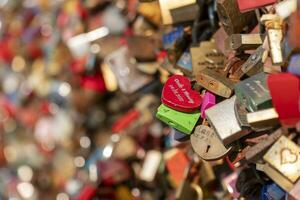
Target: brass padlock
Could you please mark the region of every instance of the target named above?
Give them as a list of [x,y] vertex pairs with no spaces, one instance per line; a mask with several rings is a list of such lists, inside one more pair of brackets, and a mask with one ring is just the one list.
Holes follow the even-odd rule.
[[236,33],[240,33],[244,31],[248,31],[252,29],[257,23],[254,10],[246,13],[241,13],[239,10],[236,0],[218,0],[217,3],[217,10],[219,18],[221,23],[228,35],[234,34]]
[[225,41],[226,47],[232,50],[238,51],[242,51],[252,49],[256,49],[261,45],[263,44],[263,35],[259,34],[232,34],[232,35],[228,37]]
[[267,162],[273,167],[277,170],[290,181],[294,183],[299,179],[300,175],[300,147],[292,141],[285,136],[281,136],[278,141],[274,144],[264,156],[263,159]]
[[225,77],[213,70],[209,69],[204,69],[196,74],[196,81],[202,86],[213,93],[226,98],[229,98],[232,94],[235,83],[229,79]]
[[194,77],[199,71],[201,71],[207,68],[212,69],[220,69],[224,68],[224,64],[225,58],[223,54],[218,50],[216,44],[214,40],[210,40],[212,41],[205,41],[201,42],[199,46],[192,46],[190,49],[192,61],[193,73]]
[[196,127],[196,128],[190,139],[192,147],[197,154],[198,155],[204,160],[211,161],[220,159],[228,154],[231,149],[231,147],[227,149],[223,144],[222,142],[214,130],[207,126],[203,125],[200,125]]
[[278,114],[274,108],[269,108],[271,109],[267,109],[255,112],[249,113],[247,115],[247,121],[252,128],[252,129],[257,130],[264,130],[272,128],[277,125],[279,124],[278,115]]

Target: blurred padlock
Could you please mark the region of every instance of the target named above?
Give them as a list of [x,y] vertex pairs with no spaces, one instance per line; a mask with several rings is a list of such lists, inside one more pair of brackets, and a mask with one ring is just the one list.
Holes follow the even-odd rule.
[[145,159],[140,173],[139,176],[140,179],[147,182],[153,182],[155,178],[160,164],[162,159],[162,155],[159,151],[155,150],[150,150],[152,151],[148,151],[145,157]]
[[246,12],[263,7],[269,5],[273,4],[277,2],[277,0],[254,0],[250,1],[244,0],[237,0],[239,8],[240,11],[242,12]]
[[236,0],[218,0],[217,3],[217,9],[219,18],[222,25],[227,33],[227,34],[232,35],[230,34],[240,33],[244,31],[249,31],[255,26],[257,22],[254,11],[249,12],[245,13],[241,13],[239,10],[238,5]]
[[151,76],[146,75],[141,73],[137,70],[136,62],[132,57],[127,47],[122,47],[115,51],[105,58],[105,61],[113,72],[117,78],[118,82],[118,84],[122,92],[129,94],[135,92],[139,89],[140,89],[147,84],[151,82],[152,79]]
[[174,24],[193,20],[196,18],[199,8],[196,2],[196,0],[159,0],[161,11],[162,12],[163,24],[166,25]]

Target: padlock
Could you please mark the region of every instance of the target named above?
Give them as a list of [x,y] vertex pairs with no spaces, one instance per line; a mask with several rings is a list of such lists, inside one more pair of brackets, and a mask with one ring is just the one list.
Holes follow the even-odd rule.
[[192,21],[197,18],[197,14],[199,11],[199,6],[195,3],[193,4],[192,4],[180,7],[175,8],[171,8],[170,11],[171,16],[173,24],[175,23],[179,23],[183,22]]
[[283,39],[283,20],[277,16],[273,14],[266,14],[262,16],[261,21],[265,26],[267,30],[267,34],[269,43],[271,56],[273,64],[276,65],[281,65],[283,62],[283,55],[281,45],[281,43]]
[[[174,24],[189,21],[191,21],[195,19],[199,10],[199,8],[196,2],[196,0],[159,0],[161,12],[162,14],[163,24],[166,25]],[[184,12],[183,16],[182,14],[183,10]],[[181,17],[178,16],[180,15]]]
[[237,0],[239,8],[240,11],[242,12],[246,12],[260,8],[266,6],[273,4],[277,2],[277,0],[254,0],[250,1],[244,0]]
[[206,110],[206,117],[210,124],[216,132],[221,140],[226,145],[246,135],[250,132],[248,129],[242,129],[237,120],[234,109],[236,96],[234,96],[229,99],[225,100]]
[[263,67],[262,69],[263,64],[262,62],[263,54],[265,53],[265,49],[261,46],[258,48],[257,48],[255,52],[251,55],[250,56],[244,64],[233,74],[231,75],[236,79],[241,79],[246,73],[248,76],[252,76],[258,73],[263,71]]
[[300,175],[300,147],[292,141],[285,136],[281,136],[276,142],[268,151],[263,157],[264,160],[277,170],[288,179],[293,183],[294,183],[299,179]]
[[207,92],[204,94],[203,101],[201,107],[201,116],[204,120],[206,118],[205,111],[207,109],[215,105],[216,103],[216,99],[215,95],[211,94],[213,93]]
[[159,44],[157,44],[156,40],[153,38],[145,36],[136,36],[132,37],[132,36],[126,38],[128,48],[132,56],[138,60],[136,61],[144,62],[155,61],[156,57],[156,51],[159,47]]
[[300,120],[299,103],[299,98],[300,94],[299,87],[299,78],[292,74],[286,73],[281,73],[279,74],[269,74],[267,81],[268,87],[270,91],[271,96],[273,105],[279,116],[279,119],[282,125],[292,127]]
[[105,61],[112,71],[117,78],[118,82],[118,84],[122,92],[129,94],[134,92],[141,88],[152,81],[152,77],[141,73],[137,70],[136,64],[137,63],[132,61],[132,58],[129,51],[127,47],[122,47],[112,53],[105,58]]
[[177,111],[170,108],[162,104],[158,109],[156,116],[157,118],[183,133],[188,134],[192,133],[193,130],[200,116],[200,112],[190,113],[186,113]]
[[278,115],[278,114],[274,108],[270,108],[270,109],[261,110],[256,112],[248,113],[247,116],[247,121],[253,130],[262,130],[271,129],[275,126],[279,124]]
[[225,77],[213,70],[209,69],[204,69],[196,74],[196,80],[198,84],[199,84],[211,92],[220,96],[227,98],[229,98],[231,95],[232,94],[235,83],[229,79]]
[[264,199],[284,199],[285,195],[286,197],[286,192],[280,187],[275,183],[269,183],[271,184],[267,184],[263,186],[261,193],[261,198]]
[[175,110],[185,112],[192,112],[199,109],[202,102],[202,98],[200,95],[197,91],[192,90],[190,81],[187,77],[179,75],[174,75],[168,79],[163,88],[162,93],[161,99],[162,103]]
[[160,151],[155,150],[151,150],[149,151],[148,151],[145,157],[145,159],[141,170],[139,176],[140,179],[147,182],[152,182],[155,178],[160,164],[162,160],[162,155]]
[[216,47],[216,43],[212,40],[213,41],[205,41],[201,42],[199,46],[191,46],[190,51],[192,59],[193,75],[195,76],[198,72],[203,70],[207,68],[212,69],[220,69],[224,68],[224,64],[225,58],[223,54],[219,51],[218,51]]
[[177,188],[185,177],[185,171],[186,169],[189,165],[189,159],[185,153],[180,149],[175,148],[170,150],[169,150],[164,153],[164,160],[166,164],[166,170],[167,168],[169,175],[170,173],[170,177],[172,185],[175,185]]
[[253,146],[246,152],[245,157],[248,161],[255,162],[262,157],[270,146],[279,139],[282,135],[287,134],[287,130],[285,129],[279,128],[281,129],[278,129],[263,140],[257,144]]
[[113,133],[117,133],[127,128],[142,115],[141,114],[138,109],[133,109],[129,111],[125,114],[125,115],[118,119],[112,126],[112,131]]
[[252,49],[257,49],[263,42],[263,35],[259,34],[231,34],[225,41],[226,47],[236,51],[242,51]]
[[250,31],[257,23],[257,21],[255,17],[255,13],[256,12],[252,11],[245,13],[241,13],[239,10],[236,0],[218,0],[217,3],[217,9],[219,18],[221,23],[228,35],[234,34],[236,33],[240,33],[243,31]]
[[214,172],[211,162],[205,161],[204,160],[201,162],[201,166],[200,169],[199,174],[201,178],[200,180],[201,184],[201,186],[208,186],[216,180],[216,174]]
[[267,86],[267,76],[268,75],[263,72],[262,72],[243,81],[235,85],[235,93],[237,97],[237,99],[240,103],[245,105],[249,111],[253,112],[256,111],[263,109],[269,108],[273,105],[272,104],[270,93]]
[[204,160],[211,161],[220,159],[226,156],[232,148],[226,148],[223,144],[214,130],[207,126],[202,125],[198,125],[200,126],[197,126],[194,132],[191,136],[191,144],[194,151]]

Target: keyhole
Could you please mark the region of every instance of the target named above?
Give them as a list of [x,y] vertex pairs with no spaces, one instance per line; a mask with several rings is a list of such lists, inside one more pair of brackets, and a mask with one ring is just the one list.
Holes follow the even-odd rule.
[[210,145],[208,145],[206,151],[207,154],[210,148]]

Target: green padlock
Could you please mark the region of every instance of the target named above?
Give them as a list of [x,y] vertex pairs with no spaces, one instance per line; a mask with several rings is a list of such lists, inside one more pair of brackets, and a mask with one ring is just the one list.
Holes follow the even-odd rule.
[[249,111],[254,112],[262,109],[266,109],[272,107],[272,102],[268,87],[266,83],[267,75],[266,73],[262,72],[247,79],[241,82],[235,86],[235,93],[237,97],[237,100],[242,104],[246,106]]
[[166,123],[172,127],[186,134],[191,134],[200,116],[200,111],[192,113],[186,113],[177,111],[166,106],[162,104],[158,109],[156,116],[157,118]]

